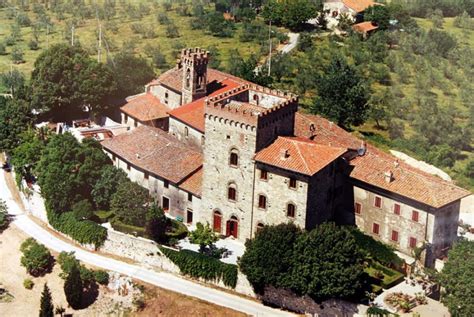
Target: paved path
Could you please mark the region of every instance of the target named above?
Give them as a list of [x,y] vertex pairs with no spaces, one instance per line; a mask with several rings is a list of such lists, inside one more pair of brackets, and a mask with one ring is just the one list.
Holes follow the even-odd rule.
[[286,54],[288,53],[296,47],[297,45],[300,34],[298,33],[289,32],[287,34],[289,38],[289,39],[288,43],[281,48],[280,52],[284,54]]
[[293,314],[265,306],[260,303],[221,291],[203,286],[173,275],[162,272],[158,272],[102,256],[92,252],[86,251],[57,238],[49,232],[30,219],[17,204],[13,199],[11,193],[6,184],[5,180],[4,171],[0,169],[0,198],[6,201],[9,208],[9,213],[14,215],[14,219],[13,224],[23,231],[51,249],[57,252],[65,251],[69,252],[74,251],[77,258],[81,261],[104,269],[118,272],[157,286],[166,289],[197,298],[222,306],[230,308],[248,314],[256,316],[293,316]]

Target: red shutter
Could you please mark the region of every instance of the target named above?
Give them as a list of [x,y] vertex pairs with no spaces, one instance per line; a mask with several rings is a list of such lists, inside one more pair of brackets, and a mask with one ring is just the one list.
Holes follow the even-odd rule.
[[398,231],[392,230],[391,239],[393,241],[398,242],[399,235]]
[[357,214],[361,214],[362,205],[359,203],[355,203],[355,213]]
[[400,215],[401,207],[399,204],[395,204],[394,207],[394,214],[399,215]]
[[419,220],[419,215],[418,211],[413,210],[412,213],[412,220],[416,222],[420,221]]
[[410,237],[409,242],[410,249],[411,248],[415,248],[417,244],[417,239],[413,237]]
[[379,224],[375,223],[373,225],[373,233],[375,234],[379,234]]

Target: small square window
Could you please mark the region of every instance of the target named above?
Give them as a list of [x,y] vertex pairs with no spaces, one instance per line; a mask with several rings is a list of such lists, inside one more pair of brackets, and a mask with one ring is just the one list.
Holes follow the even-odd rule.
[[392,230],[391,236],[391,240],[395,242],[396,242],[400,241],[397,239],[399,239],[399,235],[398,231]]
[[194,196],[190,193],[188,193],[188,201],[191,202],[192,202],[192,197]]
[[378,235],[379,233],[380,228],[379,224],[375,223],[373,223],[373,227],[372,229],[373,233]]
[[130,171],[131,167],[130,168],[130,164],[127,164],[127,170]]
[[360,203],[355,203],[355,213],[357,214],[361,214],[362,206]]
[[297,187],[297,183],[296,179],[292,178],[290,178],[289,183],[289,187],[294,189],[295,188]]
[[144,174],[144,179],[147,180],[149,179],[149,175],[146,171]]
[[398,204],[394,204],[394,214],[399,215],[400,215],[401,211],[401,206]]
[[164,182],[164,188],[169,188],[169,183],[166,179]]
[[378,196],[376,196],[374,202],[374,206],[378,208],[381,208],[382,206],[382,198]]
[[260,179],[262,180],[266,180],[268,179],[268,175],[267,171],[262,169],[261,171],[260,169]]
[[419,220],[419,212],[415,210],[413,210],[412,213],[412,221],[418,222]]
[[413,237],[410,237],[409,242],[410,249],[411,248],[415,248],[417,245],[417,239]]

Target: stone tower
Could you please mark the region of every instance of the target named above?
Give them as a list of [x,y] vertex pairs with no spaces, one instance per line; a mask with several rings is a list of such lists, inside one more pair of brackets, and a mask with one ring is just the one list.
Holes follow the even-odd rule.
[[191,48],[189,49],[183,49],[181,55],[181,65],[183,73],[182,92],[182,104],[187,104],[206,95],[207,77],[207,67],[209,59],[209,55],[208,51],[198,48]]
[[[203,150],[204,157],[203,172],[202,203],[201,222],[208,222],[215,231],[227,236],[233,236],[242,241],[251,237],[255,225],[253,220],[254,192],[255,164],[254,157],[256,152],[273,141],[277,135],[291,135],[293,131],[294,115],[297,109],[297,98],[288,96],[280,92],[272,91],[273,95],[266,95],[263,91],[263,87],[249,84],[245,84],[237,88],[206,100],[205,115],[205,132],[206,138]],[[273,101],[265,106],[258,105],[258,100],[263,100]]]

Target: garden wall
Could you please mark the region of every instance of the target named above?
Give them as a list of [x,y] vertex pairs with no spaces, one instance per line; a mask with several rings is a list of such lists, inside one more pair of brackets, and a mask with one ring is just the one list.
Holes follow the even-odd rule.
[[[139,237],[134,237],[130,235],[119,232],[112,229],[108,229],[108,237],[104,244],[100,249],[100,251],[125,257],[160,270],[176,274],[180,274],[179,268],[170,260],[159,251],[158,245],[153,241]],[[204,283],[211,284],[227,289],[230,289],[242,294],[253,297],[256,297],[252,287],[245,275],[240,272],[238,272],[237,284],[234,290],[225,286],[222,281],[205,281],[201,279],[200,281]]]

